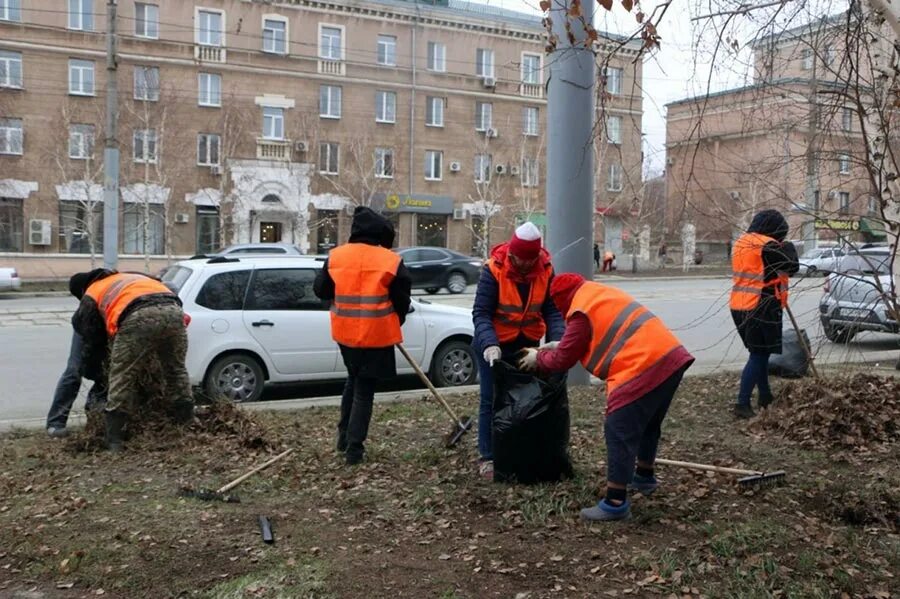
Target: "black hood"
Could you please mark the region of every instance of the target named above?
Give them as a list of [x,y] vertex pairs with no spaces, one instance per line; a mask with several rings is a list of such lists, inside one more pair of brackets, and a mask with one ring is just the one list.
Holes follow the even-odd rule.
[[363,243],[371,245],[379,245],[389,250],[392,246],[396,235],[392,223],[380,214],[367,207],[359,206],[354,212],[349,240],[350,243]]
[[70,278],[69,288],[71,294],[80,300],[82,299],[88,287],[94,282],[116,273],[116,271],[102,268],[98,268],[87,272],[77,273]]
[[759,212],[754,217],[747,232],[750,233],[759,233],[773,238],[779,241],[784,241],[787,235],[789,228],[787,221],[781,213],[774,209],[768,209]]

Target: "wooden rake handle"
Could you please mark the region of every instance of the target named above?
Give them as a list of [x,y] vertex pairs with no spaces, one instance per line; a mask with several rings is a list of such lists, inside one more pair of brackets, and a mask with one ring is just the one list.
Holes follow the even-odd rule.
[[248,478],[278,461],[294,451],[293,448],[291,448],[274,457],[237,478],[218,489],[215,493],[223,494],[229,491]]
[[448,413],[458,425],[462,426],[462,422],[455,412],[437,390],[416,362],[410,355],[402,344],[398,343],[396,346],[401,353],[423,382]]
[[765,474],[761,472],[705,464],[656,458],[655,463],[660,464],[704,471],[751,476]]

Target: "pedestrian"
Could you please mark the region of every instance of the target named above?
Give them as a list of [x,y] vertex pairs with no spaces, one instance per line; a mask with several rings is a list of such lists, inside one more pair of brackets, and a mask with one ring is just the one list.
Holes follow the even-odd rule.
[[662,242],[659,247],[658,252],[658,268],[663,269],[665,265],[667,258],[667,246],[665,242]]
[[595,270],[600,271],[600,260],[601,256],[599,247],[598,243],[593,243],[593,259],[595,266]]
[[612,271],[614,263],[616,257],[614,253],[610,250],[606,250],[604,254],[603,266],[602,267],[602,272]]
[[364,447],[372,414],[376,381],[396,375],[395,346],[403,340],[401,328],[409,311],[411,300],[411,278],[400,256],[391,250],[395,235],[393,225],[386,218],[367,207],[355,208],[349,242],[332,249],[314,283],[314,292],[320,299],[332,302],[331,313],[332,337],[338,345],[348,374],[342,396],[336,446],[349,466],[363,462],[365,452]]
[[526,222],[516,229],[510,241],[495,246],[478,282],[472,313],[475,332],[473,343],[479,370],[480,388],[478,447],[480,456],[479,473],[484,478],[493,479],[493,420],[494,378],[491,366],[499,359],[513,364],[516,353],[524,347],[536,347],[545,336],[550,342],[562,338],[564,327],[563,318],[550,299],[549,292],[553,271],[549,253],[543,248],[540,230],[532,222]]
[[144,401],[151,400],[165,400],[170,414],[177,423],[188,423],[193,417],[192,391],[185,365],[187,346],[186,324],[188,320],[182,310],[180,299],[157,279],[139,273],[120,273],[114,270],[97,269],[73,275],[70,280],[70,293],[81,301],[73,317],[73,328],[83,338],[82,367],[86,373],[100,373],[101,379],[107,381],[108,396],[105,409],[107,447],[114,452],[122,451],[127,425]]
[[559,343],[523,350],[518,366],[522,369],[544,373],[565,372],[580,361],[588,371],[606,382],[607,405],[604,431],[607,451],[607,484],[604,498],[595,506],[581,510],[581,518],[590,521],[620,520],[630,517],[630,504],[627,498],[628,487],[648,496],[658,488],[654,467],[662,423],[685,372],[695,360],[660,320],[626,293],[614,287],[586,280],[579,274],[565,273],[557,276],[551,284],[552,300],[566,319],[565,334]]
[[739,335],[750,354],[742,373],[737,401],[733,411],[736,417],[744,419],[755,415],[751,405],[751,398],[754,387],[758,388],[758,406],[764,409],[774,401],[768,380],[768,361],[771,354],[780,354],[782,349],[782,312],[788,301],[789,276],[799,271],[797,252],[792,243],[784,241],[789,227],[783,215],[775,209],[767,209],[755,215],[747,231],[733,244],[732,253],[733,285],[730,297],[731,314]]
[[101,407],[106,402],[106,394],[102,373],[86,373],[82,367],[82,354],[83,342],[82,338],[78,333],[73,331],[69,355],[66,367],[57,384],[50,409],[47,416],[46,425],[47,434],[52,438],[59,438],[67,436],[68,432],[67,426],[68,416],[80,390],[82,378],[89,378],[95,381],[89,391],[85,407],[86,411]]

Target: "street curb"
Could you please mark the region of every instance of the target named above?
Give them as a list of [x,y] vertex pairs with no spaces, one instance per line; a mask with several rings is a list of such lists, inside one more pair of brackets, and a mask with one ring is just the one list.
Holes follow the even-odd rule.
[[27,291],[23,292],[19,291],[17,292],[6,292],[0,293],[0,301],[7,299],[29,299],[47,297],[63,297],[70,296],[70,293],[66,291],[46,291],[42,292],[38,291],[31,292]]
[[720,275],[683,275],[661,276],[633,276],[615,275],[595,276],[593,280],[596,282],[601,282],[605,280],[628,281],[665,281],[688,280],[699,280],[726,279],[732,276],[724,273]]

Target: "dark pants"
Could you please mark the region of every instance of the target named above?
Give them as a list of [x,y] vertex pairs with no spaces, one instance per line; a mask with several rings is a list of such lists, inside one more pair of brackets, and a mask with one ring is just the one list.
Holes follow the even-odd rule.
[[[58,382],[47,418],[46,427],[62,428],[66,427],[69,414],[81,387],[81,372],[83,341],[78,333],[73,331],[69,355],[66,367]],[[106,390],[102,383],[94,383],[89,392],[86,404],[86,409],[91,409],[96,405],[105,401]]]
[[[479,371],[480,397],[479,409],[478,448],[481,460],[493,460],[493,421],[494,383],[493,370],[483,358],[483,351],[476,350],[476,360]],[[539,343],[521,338],[508,344],[501,345],[501,360],[511,364],[515,364],[515,356],[523,347],[535,347]]]
[[759,352],[751,352],[748,361],[743,370],[740,383],[740,388],[738,396],[738,405],[750,406],[754,387],[758,388],[760,398],[771,398],[772,393],[769,386],[768,375],[768,363],[770,354]]
[[686,366],[672,375],[657,387],[640,398],[616,410],[607,416],[604,429],[607,448],[607,478],[609,482],[626,485],[632,481],[635,467],[635,460],[652,464],[655,459],[661,432],[661,426],[685,372]]
[[612,271],[613,260],[611,259],[605,259],[603,262],[602,268],[602,272]]
[[377,379],[358,375],[358,368],[348,366],[348,373],[341,401],[340,420],[338,426],[338,433],[340,441],[346,440],[346,452],[348,456],[361,457],[364,451],[364,443],[366,439],[373,409],[374,397]]

